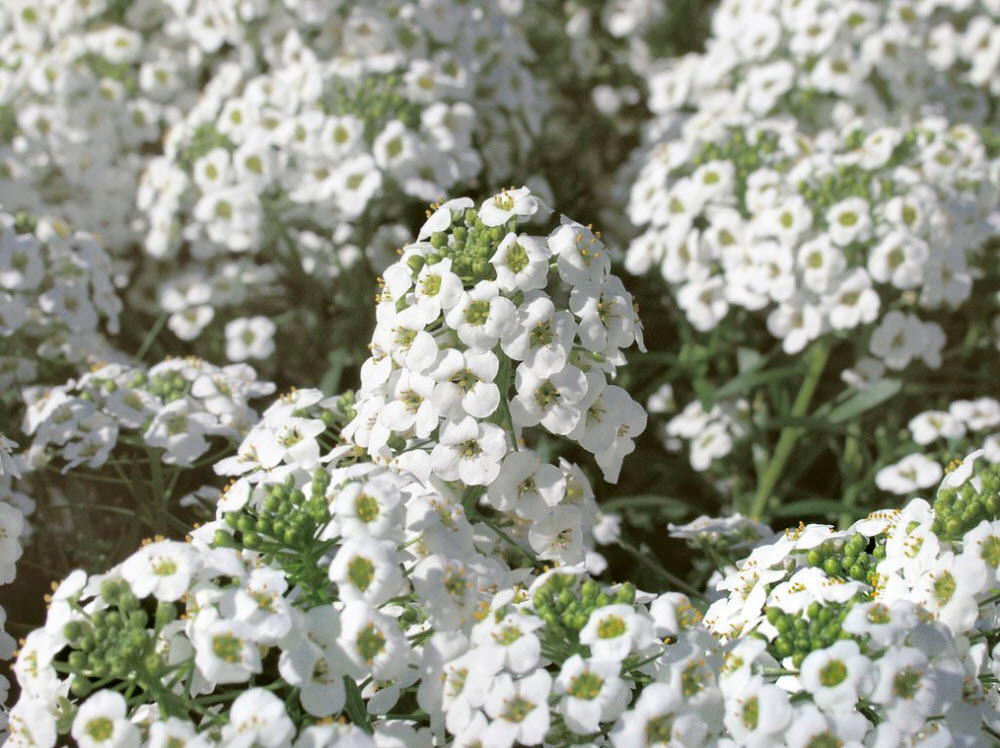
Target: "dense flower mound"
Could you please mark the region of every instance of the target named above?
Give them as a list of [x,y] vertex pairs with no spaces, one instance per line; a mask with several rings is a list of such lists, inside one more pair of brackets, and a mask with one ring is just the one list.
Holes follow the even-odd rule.
[[1000,364],[1000,0],[0,0],[0,743],[18,748],[517,748],[522,747],[970,748],[1000,744],[1000,400],[989,384]]
[[297,423],[305,446],[226,490],[217,519],[182,541],[154,540],[106,575],[72,574],[54,591],[46,625],[26,638],[15,667],[23,693],[10,719],[11,745],[51,746],[65,732],[82,745],[112,734],[120,745],[160,745],[171,739],[203,745],[486,745],[635,745],[642,740],[700,745],[913,745],[982,745],[1000,725],[994,657],[1000,538],[1000,472],[974,455],[951,466],[933,504],[917,499],[903,509],[875,513],[844,531],[810,524],[771,538],[744,521],[697,521],[677,533],[731,552],[755,535],[764,542],[716,576],[717,599],[703,616],[685,595],[669,592],[658,596],[594,581],[580,565],[538,570],[487,524],[471,522],[455,492],[426,485],[411,473],[369,463],[329,467],[351,450],[315,459],[326,425],[344,418],[349,399],[321,403],[318,393],[301,391],[275,404],[264,421]]
[[722,322],[731,309],[759,314],[787,353],[797,353],[824,332],[868,331],[867,352],[888,369],[901,370],[916,358],[935,368],[945,339],[939,325],[920,320],[931,310],[960,308],[970,297],[983,243],[997,234],[1000,218],[996,200],[1000,165],[994,146],[970,126],[950,126],[942,120],[922,120],[913,127],[847,128],[842,136],[829,132],[807,139],[787,121],[765,121],[705,130],[690,128],[686,139],[664,143],[653,151],[633,187],[629,213],[634,223],[650,227],[630,245],[626,267],[639,274],[655,268],[676,291],[677,303],[695,329],[708,332]]
[[[202,265],[200,287],[228,270],[231,253],[249,256],[295,282],[307,274],[324,283],[353,266],[365,246],[378,270],[389,264],[378,247],[396,248],[407,235],[399,221],[408,221],[414,209],[462,185],[505,179],[523,164],[539,130],[545,104],[527,66],[532,56],[522,34],[492,0],[456,5],[445,3],[433,13],[403,0],[377,4],[353,3],[316,9],[317,23],[272,33],[263,73],[232,62],[221,67],[198,100],[166,136],[163,155],[150,162],[137,198],[150,227],[143,245],[153,257],[170,258],[182,251]],[[258,270],[240,273],[243,292],[235,296],[191,294],[161,300],[161,307],[172,315],[171,328],[186,341],[196,338],[218,310],[237,305],[272,286],[275,273]],[[184,284],[193,273],[190,262],[183,264],[182,277],[166,285]]]
[[[672,293],[668,303],[679,310],[701,340],[720,338],[733,323],[750,332],[754,345],[766,348],[776,339],[787,355],[811,350],[822,361],[834,345],[842,346],[831,372],[851,388],[890,378],[917,379],[941,367],[943,355],[956,356],[972,325],[990,337],[996,310],[989,273],[1000,222],[996,196],[1000,187],[1000,163],[992,134],[966,125],[950,125],[942,119],[924,119],[910,127],[852,127],[807,137],[791,120],[745,121],[739,124],[704,123],[693,119],[685,126],[681,140],[665,140],[651,149],[632,187],[629,211],[633,223],[647,227],[629,246],[625,267],[634,273],[662,277]],[[746,399],[728,398],[713,402],[701,398],[688,402],[666,427],[667,439],[687,442],[692,467],[703,472],[752,432]]]
[[1000,7],[995,0],[932,0],[915,3],[903,1],[767,0],[763,2],[724,0],[715,12],[706,52],[661,61],[660,69],[650,75],[650,107],[655,113],[670,116],[689,107],[719,117],[745,112],[759,118],[790,113],[810,129],[821,129],[832,121],[841,125],[861,116],[871,125],[901,123],[934,114],[972,123],[996,122],[1000,87]]
[[10,208],[35,212],[56,211],[70,221],[98,233],[117,252],[136,238],[135,188],[141,172],[165,130],[197,98],[200,76],[213,60],[196,42],[195,17],[185,18],[183,3],[149,0],[138,2],[64,2],[57,0],[4,3],[0,10],[3,66],[0,72],[0,200]]
[[386,271],[369,358],[362,368],[362,386],[357,395],[357,415],[344,434],[377,461],[391,459],[420,476],[467,485],[466,505],[474,506],[477,495],[484,493],[489,506],[512,519],[515,537],[525,535],[539,558],[578,563],[597,510],[580,470],[562,460],[559,467],[547,464],[531,448],[533,429],[568,438],[595,456],[606,480],[616,482],[622,461],[647,423],[645,412],[624,390],[607,382],[624,360],[623,350],[642,339],[631,295],[611,272],[609,252],[592,229],[565,217],[547,237],[520,232],[519,227],[545,207],[527,188],[500,192],[477,208],[468,197],[447,201],[431,213],[416,243],[404,247],[400,261]]

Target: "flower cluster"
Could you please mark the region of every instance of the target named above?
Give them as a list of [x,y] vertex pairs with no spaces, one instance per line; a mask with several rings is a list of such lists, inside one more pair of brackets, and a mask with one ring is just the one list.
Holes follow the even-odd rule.
[[[776,733],[797,730],[796,711],[808,711],[817,734],[824,731],[846,744],[886,745],[913,744],[984,745],[1000,724],[1000,701],[995,687],[997,551],[1000,546],[1000,471],[981,460],[981,450],[950,466],[932,504],[917,498],[900,510],[880,510],[840,532],[823,525],[802,525],[759,547],[716,579],[715,588],[723,595],[706,610],[705,626],[724,639],[745,643],[743,663],[751,667],[740,702],[763,699],[770,717],[763,729]],[[809,704],[794,698],[794,693],[807,696]]]
[[0,338],[3,342],[3,351],[0,355],[0,390],[11,390],[15,387],[66,375],[63,366],[115,356],[105,337],[118,332],[122,303],[116,291],[110,257],[89,234],[72,229],[61,221],[0,212]]
[[634,450],[634,438],[646,428],[646,413],[623,389],[608,383],[632,342],[642,345],[641,329],[630,294],[610,271],[610,254],[592,229],[566,218],[546,237],[521,232],[518,225],[545,207],[526,187],[498,193],[476,208],[470,198],[451,199],[431,212],[416,243],[405,246],[399,261],[386,270],[369,360],[362,366],[362,386],[357,395],[356,416],[343,433],[376,460],[392,460],[421,477],[461,483],[468,487],[467,507],[483,493],[489,506],[513,519],[515,535],[526,535],[538,557],[572,564],[581,561],[582,543],[597,515],[592,492],[579,469],[563,460],[558,467],[547,463],[527,444],[532,427],[572,440],[594,455],[607,480],[616,482],[623,458]]
[[[519,579],[490,549],[497,543],[465,521],[460,504],[409,477],[371,464],[307,471],[297,463],[282,471],[262,472],[240,506],[228,489],[217,520],[194,531],[187,542],[152,541],[109,573],[89,577],[81,571],[70,576],[54,592],[46,626],[28,636],[15,667],[23,693],[11,716],[11,744],[52,745],[67,730],[81,744],[105,726],[126,741],[198,740],[200,744],[236,745],[236,735],[265,746],[289,745],[297,729],[309,745],[332,745],[345,734],[401,735],[407,746],[426,731],[387,716],[419,679],[426,642],[437,625],[448,631],[467,630],[488,606],[489,590]],[[326,724],[336,714],[351,718],[353,729]],[[66,696],[82,701],[72,707]]]
[[[973,455],[951,466],[932,505],[918,498],[902,509],[877,512],[841,532],[822,525],[801,525],[775,538],[744,520],[699,521],[677,533],[735,551],[748,539],[757,547],[715,577],[716,598],[703,615],[685,594],[638,592],[631,584],[601,585],[577,565],[540,572],[507,564],[501,538],[487,525],[469,522],[455,493],[428,487],[411,473],[369,464],[322,465],[349,457],[351,450],[337,449],[309,471],[290,459],[284,467],[254,471],[242,490],[226,489],[217,520],[194,531],[185,542],[154,540],[105,575],[72,574],[54,591],[46,625],[26,638],[15,667],[23,692],[10,718],[11,745],[51,746],[67,732],[80,744],[160,745],[171,739],[203,745],[372,745],[566,745],[584,742],[621,748],[638,744],[759,745],[981,745],[1000,728],[995,652],[1000,524],[1000,470]],[[272,417],[308,420],[319,397],[306,391],[276,405]]]
[[887,368],[900,371],[916,359],[936,369],[945,337],[938,324],[921,319],[922,310],[959,307],[971,295],[977,253],[1000,219],[996,208],[997,162],[975,129],[925,119],[912,128],[848,129],[842,137],[828,132],[808,140],[786,122],[763,122],[704,131],[690,128],[688,139],[663,144],[643,168],[632,190],[630,213],[633,223],[650,225],[630,246],[626,266],[637,274],[655,268],[676,291],[677,303],[696,330],[711,331],[734,309],[764,316],[769,333],[782,340],[784,351],[795,354],[824,333],[868,330],[867,353]]
[[30,0],[2,4],[0,16],[4,65],[0,69],[0,199],[9,208],[39,212],[56,210],[65,218],[98,234],[117,252],[137,238],[134,190],[141,172],[168,124],[196,100],[200,75],[209,62],[205,50],[196,45],[193,18],[185,16],[180,3],[150,0],[134,3],[108,2],[62,2],[58,0]]
[[397,246],[409,210],[462,184],[505,178],[525,159],[545,108],[527,64],[532,56],[520,32],[491,0],[463,4],[441,3],[436,12],[428,12],[421,3],[397,0],[373,6],[359,2],[314,9],[318,17],[292,31],[273,29],[263,73],[233,63],[221,66],[198,100],[167,134],[162,155],[152,160],[139,188],[138,203],[149,224],[144,249],[155,258],[170,258],[182,252],[207,268],[195,272],[187,262],[181,274],[206,279],[220,274],[219,266],[232,253],[258,258],[257,278],[243,276],[244,292],[232,298],[186,293],[159,300],[171,316],[171,328],[187,341],[197,337],[219,309],[241,303],[247,295],[265,293],[277,273],[289,283],[325,283],[351,268],[360,258],[359,246],[370,247],[371,262],[381,268],[387,264],[380,245]]
[[863,117],[872,125],[910,120],[933,114],[947,114],[967,122],[984,123],[996,120],[996,98],[1000,92],[1000,8],[994,0],[931,0],[925,3],[816,0],[804,3],[793,0],[765,1],[723,0],[714,14],[706,52],[666,60],[649,76],[651,110],[669,116],[690,106],[714,116],[746,113],[759,118],[789,113],[813,130]]
[[274,392],[274,384],[259,381],[251,367],[239,364],[220,368],[195,358],[166,360],[151,367],[116,364],[102,365],[76,379],[54,388],[26,388],[25,395],[28,405],[22,425],[22,431],[34,438],[27,454],[32,465],[39,466],[61,461],[63,473],[80,464],[92,469],[102,467],[120,439],[143,448],[163,451],[155,458],[169,465],[190,466],[210,449],[210,438],[220,436],[234,441],[241,438],[258,419],[248,401]]

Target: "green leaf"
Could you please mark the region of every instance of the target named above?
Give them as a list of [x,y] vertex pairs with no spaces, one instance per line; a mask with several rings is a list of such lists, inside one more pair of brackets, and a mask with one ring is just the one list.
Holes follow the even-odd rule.
[[778,506],[769,514],[773,517],[791,517],[824,515],[849,513],[857,517],[866,516],[868,512],[855,507],[851,507],[841,502],[829,499],[816,498],[798,501]]
[[854,418],[876,407],[896,395],[902,387],[902,381],[897,379],[883,379],[856,393],[845,402],[829,411],[825,416],[827,420],[833,423],[840,423]]
[[344,349],[337,349],[330,352],[328,356],[328,361],[329,365],[319,384],[319,388],[325,395],[332,396],[338,394],[343,371],[345,367],[348,352]]
[[747,371],[731,379],[715,391],[714,396],[716,400],[727,399],[739,394],[743,394],[757,387],[793,377],[798,373],[798,368],[794,366],[787,366],[770,369]]
[[352,722],[362,728],[369,733],[373,732],[371,722],[358,685],[354,679],[348,676],[344,676],[344,680],[346,691],[346,703],[345,710]]

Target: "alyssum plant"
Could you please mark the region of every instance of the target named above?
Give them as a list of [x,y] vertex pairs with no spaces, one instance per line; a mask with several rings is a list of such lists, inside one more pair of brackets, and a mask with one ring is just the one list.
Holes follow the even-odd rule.
[[612,482],[645,422],[645,411],[609,380],[642,333],[631,297],[614,275],[599,234],[564,217],[547,236],[525,233],[521,225],[544,214],[542,203],[525,188],[501,192],[478,207],[469,199],[450,200],[431,212],[417,239],[385,274],[371,349],[358,394],[326,399],[316,390],[296,390],[270,406],[235,454],[216,464],[217,473],[234,477],[220,497],[215,521],[194,529],[185,542],[155,539],[106,574],[73,573],[54,590],[46,624],[24,640],[15,667],[22,693],[10,716],[10,745],[155,746],[709,745],[870,746],[984,744],[1000,726],[994,659],[1000,530],[1000,471],[972,457],[949,471],[935,500],[872,516],[845,531],[806,525],[763,541],[742,561],[733,555],[741,522],[702,523],[679,531],[710,551],[720,568],[706,613],[684,595],[596,581],[606,564],[594,544],[616,540],[616,520],[601,515],[582,468],[533,448],[566,436],[592,455]]

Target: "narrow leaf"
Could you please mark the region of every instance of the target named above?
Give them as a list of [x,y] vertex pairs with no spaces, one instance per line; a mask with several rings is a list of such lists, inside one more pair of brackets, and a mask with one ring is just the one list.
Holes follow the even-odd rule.
[[833,423],[840,423],[854,418],[874,408],[888,400],[899,392],[902,386],[902,381],[897,379],[883,379],[856,393],[845,402],[834,408],[826,415],[826,419]]

